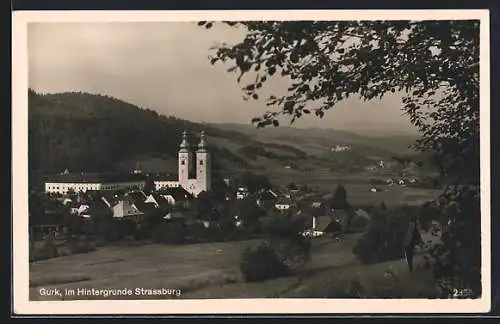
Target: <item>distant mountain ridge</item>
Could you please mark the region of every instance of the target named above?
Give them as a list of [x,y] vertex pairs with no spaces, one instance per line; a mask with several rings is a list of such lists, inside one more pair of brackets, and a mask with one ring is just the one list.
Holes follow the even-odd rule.
[[247,124],[225,123],[212,123],[211,125],[220,129],[236,131],[254,137],[261,141],[289,140],[293,142],[301,143],[303,138],[314,139],[321,141],[327,140],[334,144],[357,145],[363,145],[375,147],[395,153],[407,153],[413,151],[408,147],[413,144],[418,137],[418,135],[405,134],[401,135],[372,136],[357,134],[359,133],[326,128],[295,128],[287,126],[271,127],[258,130],[255,126]]

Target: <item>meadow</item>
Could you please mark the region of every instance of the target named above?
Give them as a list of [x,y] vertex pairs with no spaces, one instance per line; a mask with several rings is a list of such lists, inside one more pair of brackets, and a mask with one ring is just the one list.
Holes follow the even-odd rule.
[[[182,292],[180,296],[145,296],[141,299],[166,298],[199,299],[210,298],[269,298],[286,297],[295,298],[322,297],[341,298],[347,294],[351,297],[362,297],[362,295],[353,296],[353,287],[361,286],[368,296],[392,297],[382,295],[387,291],[408,297],[431,296],[434,292],[430,271],[420,267],[411,276],[403,259],[371,265],[362,265],[351,252],[360,234],[354,233],[345,235],[345,239],[339,242],[331,238],[318,238],[313,241],[312,259],[305,269],[297,274],[256,283],[246,283],[242,280],[238,265],[242,250],[245,246],[259,244],[261,240],[253,240],[234,242],[189,244],[185,245],[164,245],[148,244],[137,246],[105,246],[93,252],[61,257],[30,263],[30,300],[85,299],[94,299],[103,297],[78,296],[50,297],[40,295],[40,288],[53,288],[70,289],[85,288],[108,289],[163,288],[178,289]],[[136,299],[136,296],[120,296],[113,299]],[[419,255],[417,262],[421,263],[423,255]]]

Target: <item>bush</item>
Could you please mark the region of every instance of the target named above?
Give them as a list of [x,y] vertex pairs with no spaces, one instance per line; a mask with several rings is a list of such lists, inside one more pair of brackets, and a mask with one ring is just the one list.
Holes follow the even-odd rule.
[[380,208],[376,208],[370,220],[368,231],[362,236],[354,247],[353,252],[361,262],[369,264],[397,259],[403,257],[403,246],[409,222],[409,217],[402,209],[390,210]]
[[71,255],[81,253],[88,253],[96,250],[95,245],[87,241],[80,241],[73,239],[71,239],[66,241],[63,245],[63,246],[58,249],[58,255],[60,256]]
[[363,230],[367,228],[369,224],[369,219],[363,216],[360,216],[356,215],[351,219],[350,224],[350,226],[352,230]]
[[288,269],[278,258],[275,252],[265,244],[262,244],[254,249],[247,247],[244,250],[241,257],[240,265],[240,269],[246,282],[256,282],[288,275],[289,273]]
[[186,226],[186,235],[190,240],[199,241],[208,241],[213,240],[213,233],[209,233],[212,232],[203,225],[205,224],[199,223],[194,223]]
[[153,231],[152,236],[154,243],[173,244],[180,244],[185,242],[184,232],[185,234],[184,226],[182,223],[170,222],[163,222],[158,228]]

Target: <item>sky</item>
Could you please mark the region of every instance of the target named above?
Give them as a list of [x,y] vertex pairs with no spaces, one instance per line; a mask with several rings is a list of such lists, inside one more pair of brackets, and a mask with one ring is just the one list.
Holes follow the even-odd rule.
[[[212,46],[222,42],[231,44],[243,39],[245,30],[218,25],[208,30],[199,26],[194,22],[181,22],[45,23],[29,23],[28,34],[29,87],[40,93],[51,93],[77,91],[109,95],[145,108],[149,108],[164,114],[199,122],[222,123],[242,123],[249,124],[251,119],[270,109],[262,99],[243,101],[241,87],[236,81],[237,75],[226,71],[229,65],[211,65],[208,58]],[[380,100],[366,102],[353,98],[343,102],[330,109],[322,120],[313,116],[302,117],[293,127],[310,127],[331,128],[370,134],[391,134],[411,132],[408,117],[402,114],[400,96],[390,95]],[[265,86],[262,98],[269,94],[284,94],[288,85],[286,81],[278,76]]]

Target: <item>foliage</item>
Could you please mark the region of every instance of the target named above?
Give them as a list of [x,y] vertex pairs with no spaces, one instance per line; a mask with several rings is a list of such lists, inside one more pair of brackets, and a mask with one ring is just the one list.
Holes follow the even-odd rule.
[[259,219],[266,216],[266,211],[262,209],[257,206],[256,201],[254,197],[246,197],[248,198],[237,200],[235,201],[232,216],[238,216],[238,219],[242,221],[244,227],[258,231],[260,224]]
[[350,229],[353,230],[363,230],[367,228],[370,222],[370,220],[366,217],[358,215],[354,215],[350,221]]
[[[450,202],[460,205],[459,211],[454,219],[453,234],[442,240],[442,249],[434,256],[436,277],[446,276],[451,283],[450,289],[476,286],[480,276],[480,231],[476,231],[480,226],[479,195],[472,195],[472,199],[461,198],[479,184],[479,20],[442,20],[437,21],[262,21],[224,22],[230,26],[238,26],[246,29],[246,36],[242,41],[231,46],[224,44],[217,47],[210,59],[211,63],[234,63],[227,71],[239,72],[238,83],[247,75],[251,81],[242,86],[246,101],[250,98],[258,100],[268,81],[274,78],[288,78],[290,86],[286,95],[271,95],[266,99],[267,105],[278,108],[252,120],[258,127],[279,126],[278,116],[289,117],[291,123],[305,114],[313,113],[320,118],[337,103],[351,96],[357,96],[363,100],[379,99],[391,92],[402,97],[403,110],[422,135],[415,145],[419,150],[430,153],[432,162],[439,168],[440,174],[453,182],[461,193],[441,203],[443,211]],[[447,272],[440,267],[442,257],[448,259],[447,264],[458,265]],[[201,21],[198,25],[210,28],[214,23]],[[460,254],[454,253],[457,245],[464,251]],[[475,229],[471,232],[460,231],[461,227]],[[447,188],[442,196],[450,196]]]
[[363,262],[368,264],[397,259],[403,257],[403,253],[404,239],[407,232],[410,216],[403,208],[387,209],[382,206],[377,206],[372,212],[368,229],[366,233],[361,237],[353,249],[353,253]]
[[276,254],[281,262],[287,265],[288,268],[292,270],[300,270],[310,261],[310,250],[311,248],[310,241],[303,237],[301,234],[304,230],[305,219],[300,217],[292,218],[284,216],[268,216],[260,219],[262,226],[262,230],[265,236],[268,245]]
[[253,249],[248,247],[243,250],[240,263],[240,269],[245,281],[250,282],[264,281],[264,280],[288,275],[288,270],[284,263],[280,261],[275,251],[265,244],[262,244]]
[[212,190],[208,190],[210,191],[201,192],[198,196],[196,200],[196,204],[198,219],[205,221],[214,222],[219,222],[228,217],[227,212],[228,208],[227,203],[225,199],[225,195]]
[[164,221],[153,231],[152,236],[154,243],[171,244],[180,244],[185,242],[185,228],[184,224],[175,222]]
[[149,194],[155,190],[154,179],[148,176],[145,181],[145,185],[142,191],[146,194]]
[[330,202],[330,208],[337,209],[346,209],[350,206],[347,200],[347,192],[344,186],[339,184],[335,191]]
[[268,177],[264,174],[255,174],[250,171],[245,171],[241,176],[240,183],[247,188],[250,193],[254,193],[259,190],[264,189],[270,189],[272,185]]

